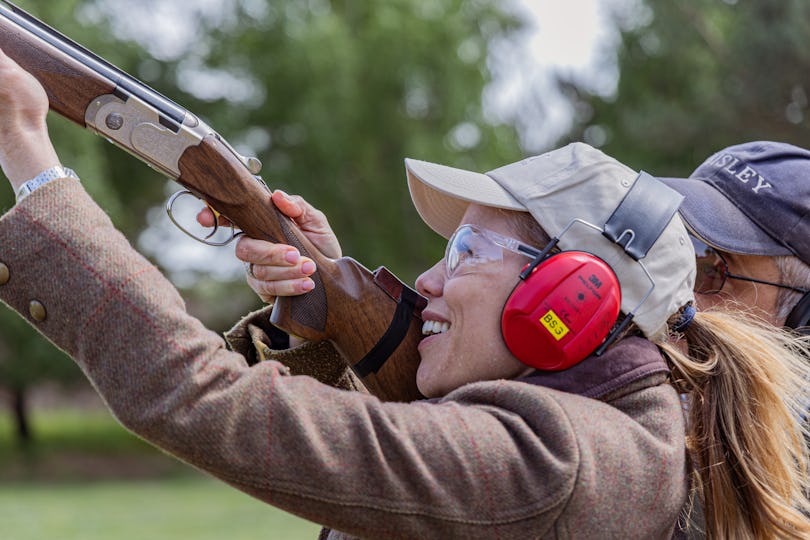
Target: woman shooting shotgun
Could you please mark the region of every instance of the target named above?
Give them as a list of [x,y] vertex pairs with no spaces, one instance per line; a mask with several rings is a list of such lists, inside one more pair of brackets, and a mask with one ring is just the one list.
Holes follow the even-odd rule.
[[[340,391],[306,376],[292,376],[273,359],[250,367],[242,355],[227,349],[223,340],[187,314],[177,291],[150,263],[135,251],[59,162],[46,130],[47,97],[38,81],[0,53],[0,165],[21,200],[0,219],[0,298],[77,361],[121,423],[154,445],[268,503],[326,526],[328,538],[668,538],[688,497],[690,470],[695,472],[694,488],[704,501],[710,537],[808,538],[804,443],[795,418],[807,368],[784,335],[737,316],[693,310],[694,253],[676,209],[681,199],[651,176],[638,173],[585,144],[575,144],[483,174],[412,160],[405,161],[413,202],[429,226],[449,239],[445,257],[418,278],[416,288],[428,299],[417,384],[429,400],[389,404],[365,393]],[[255,269],[279,247],[262,245],[247,254]],[[687,434],[679,393],[692,393]]]

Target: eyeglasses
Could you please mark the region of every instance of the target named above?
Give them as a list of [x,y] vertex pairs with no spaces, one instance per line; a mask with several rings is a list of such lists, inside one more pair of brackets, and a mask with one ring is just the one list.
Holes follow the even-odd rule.
[[463,224],[455,231],[448,242],[445,254],[445,265],[446,275],[448,279],[473,272],[480,271],[483,266],[503,262],[503,250],[523,255],[530,258],[536,258],[542,251],[522,243],[516,239],[504,236],[492,231],[468,224]]
[[733,279],[746,281],[788,289],[807,294],[807,289],[735,274],[729,272],[727,262],[719,252],[696,237],[690,234],[689,236],[695,249],[697,273],[694,291],[701,294],[715,294],[720,292],[727,279]]

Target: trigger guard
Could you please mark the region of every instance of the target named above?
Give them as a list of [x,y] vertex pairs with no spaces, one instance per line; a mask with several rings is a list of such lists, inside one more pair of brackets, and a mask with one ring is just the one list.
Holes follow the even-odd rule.
[[[231,232],[230,237],[223,241],[219,242],[212,242],[208,240],[219,231],[219,217],[224,215],[212,207],[201,197],[189,190],[180,190],[175,193],[167,200],[166,207],[166,211],[169,218],[178,229],[188,236],[201,243],[212,246],[218,247],[225,246],[244,233],[236,229],[233,224],[230,226]],[[193,196],[204,203],[213,212],[215,217],[213,231],[206,236],[202,238],[195,235],[188,230],[176,220],[173,214],[172,209],[176,201],[180,198],[189,195]]]

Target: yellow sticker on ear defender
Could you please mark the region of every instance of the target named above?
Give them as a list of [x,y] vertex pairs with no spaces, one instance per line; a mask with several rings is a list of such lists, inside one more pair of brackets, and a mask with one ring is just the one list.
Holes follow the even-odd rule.
[[565,325],[553,311],[549,310],[540,320],[541,324],[548,330],[557,341],[561,339],[569,332],[569,328]]

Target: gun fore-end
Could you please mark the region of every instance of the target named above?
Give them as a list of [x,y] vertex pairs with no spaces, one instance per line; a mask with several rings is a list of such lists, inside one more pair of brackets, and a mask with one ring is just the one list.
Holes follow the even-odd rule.
[[116,86],[116,82],[88,67],[80,61],[50,43],[30,30],[32,18],[17,8],[13,9],[4,1],[0,5],[0,47],[6,54],[37,79],[44,88],[48,96],[51,110],[85,128],[85,111],[93,100],[98,96],[114,93]]

